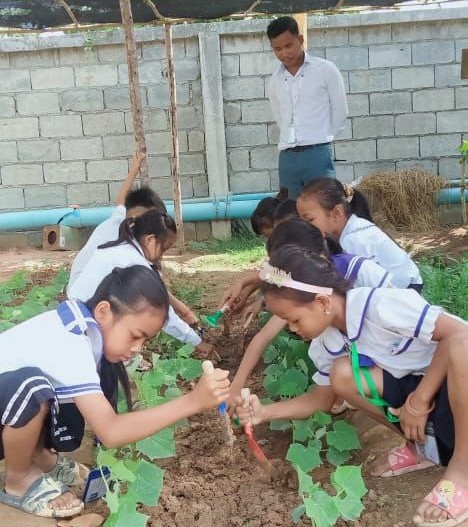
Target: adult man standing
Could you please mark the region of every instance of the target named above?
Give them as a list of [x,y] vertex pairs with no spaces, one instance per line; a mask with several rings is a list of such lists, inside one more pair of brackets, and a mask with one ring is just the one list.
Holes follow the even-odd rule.
[[344,129],[347,116],[347,105],[344,84],[340,72],[332,62],[311,56],[303,50],[303,37],[299,32],[298,25],[294,18],[286,16],[272,21],[266,29],[273,51],[281,63],[271,77],[268,88],[268,93],[274,117],[280,129],[279,147],[279,173],[280,187],[287,187],[290,198],[296,198],[304,185],[312,179],[325,176],[335,177],[331,143],[335,136]]

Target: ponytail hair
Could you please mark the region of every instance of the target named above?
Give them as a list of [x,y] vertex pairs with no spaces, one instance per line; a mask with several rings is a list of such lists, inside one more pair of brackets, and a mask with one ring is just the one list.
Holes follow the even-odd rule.
[[[92,298],[85,303],[88,308],[93,313],[98,304],[103,301],[109,302],[113,314],[118,317],[128,314],[138,314],[151,307],[163,312],[161,328],[167,320],[169,307],[169,299],[167,290],[160,276],[149,268],[141,265],[136,265],[125,268],[116,268],[102,280]],[[122,388],[126,398],[128,410],[131,410],[132,405],[130,385],[126,369],[122,363],[110,363],[104,356],[101,361],[100,370],[101,386],[104,394],[114,408],[117,408],[118,390],[119,384]]]
[[[329,259],[309,250],[293,245],[286,245],[279,248],[270,255],[270,265],[285,272],[290,274],[293,280],[307,284],[328,288],[332,288],[334,293],[344,296],[350,285],[343,277],[339,275],[334,265]],[[272,294],[302,304],[310,303],[315,300],[316,293],[307,292],[273,284],[266,282],[262,282],[261,289],[264,295]]]
[[266,248],[269,255],[282,247],[287,245],[296,246],[311,252],[328,257],[332,254],[341,254],[343,251],[338,241],[333,238],[328,236],[324,237],[321,231],[315,226],[300,218],[292,218],[276,226],[266,243]]
[[273,218],[275,226],[283,222],[293,218],[298,217],[298,213],[296,205],[296,200],[290,199],[286,199],[279,204],[274,213]]
[[273,228],[274,224],[274,216],[276,210],[280,204],[287,200],[288,194],[287,188],[281,187],[276,197],[268,197],[261,200],[258,204],[251,217],[251,226],[256,235],[261,235],[263,230],[266,228]]
[[372,222],[372,218],[368,202],[365,197],[360,191],[349,185],[344,186],[339,180],[331,178],[318,178],[311,181],[305,186],[300,194],[299,198],[303,198],[314,197],[319,203],[321,207],[329,211],[338,205],[342,205],[346,216],[348,217],[353,214]]
[[165,240],[171,231],[174,235],[177,231],[175,221],[167,214],[155,209],[153,209],[135,218],[127,218],[120,224],[119,233],[117,240],[111,241],[100,245],[97,249],[103,249],[116,246],[127,243],[138,249],[134,242],[135,240],[139,241],[144,235],[154,235],[160,240]]

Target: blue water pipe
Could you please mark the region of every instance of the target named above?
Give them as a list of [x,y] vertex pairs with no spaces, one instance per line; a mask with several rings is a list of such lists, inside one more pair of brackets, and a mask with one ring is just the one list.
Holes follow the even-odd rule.
[[[447,188],[439,191],[437,201],[437,205],[444,205],[461,204],[461,188]],[[464,189],[464,201],[468,203],[468,189]]]

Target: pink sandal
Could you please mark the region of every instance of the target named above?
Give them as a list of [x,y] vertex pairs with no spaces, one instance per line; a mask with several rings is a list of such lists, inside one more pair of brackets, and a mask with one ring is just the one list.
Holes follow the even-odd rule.
[[433,505],[444,511],[448,514],[449,518],[440,522],[436,522],[424,521],[422,517],[418,514],[414,515],[413,522],[419,527],[454,527],[461,524],[468,519],[468,490],[449,480],[441,480],[423,500],[425,502]]
[[434,466],[434,463],[427,459],[418,460],[415,455],[407,445],[392,449],[388,454],[388,460],[391,468],[380,475],[380,477],[387,478],[409,473],[428,468]]

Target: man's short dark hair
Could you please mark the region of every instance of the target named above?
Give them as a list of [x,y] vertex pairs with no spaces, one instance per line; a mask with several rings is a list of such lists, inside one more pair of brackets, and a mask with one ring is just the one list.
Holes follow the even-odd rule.
[[268,25],[267,30],[267,35],[270,40],[277,37],[287,31],[289,31],[293,35],[299,35],[299,30],[298,25],[296,21],[293,17],[288,16],[284,16],[274,20]]
[[125,199],[125,206],[127,210],[140,206],[140,207],[144,207],[149,209],[154,208],[158,210],[163,213],[167,212],[166,206],[158,194],[149,187],[142,187],[137,189],[130,191],[127,195]]

